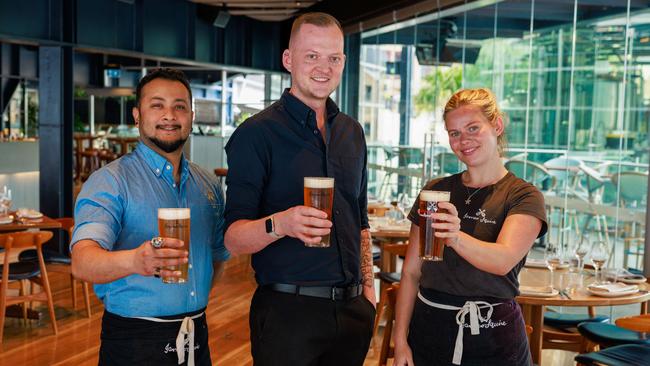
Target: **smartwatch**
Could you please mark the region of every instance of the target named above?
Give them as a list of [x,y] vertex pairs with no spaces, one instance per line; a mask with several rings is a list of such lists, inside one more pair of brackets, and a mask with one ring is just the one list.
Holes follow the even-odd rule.
[[277,239],[282,238],[283,236],[276,233],[275,230],[273,218],[273,214],[265,220],[265,223],[266,233]]

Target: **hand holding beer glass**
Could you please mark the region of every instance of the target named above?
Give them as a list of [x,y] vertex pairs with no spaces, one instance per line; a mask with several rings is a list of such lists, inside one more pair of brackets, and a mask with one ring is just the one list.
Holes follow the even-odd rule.
[[419,205],[418,209],[419,223],[419,252],[421,259],[429,261],[442,261],[445,244],[445,238],[435,237],[435,230],[432,226],[433,222],[437,222],[432,217],[432,213],[443,212],[447,211],[438,206],[438,202],[449,202],[450,198],[450,192],[446,191],[436,191],[422,190],[419,197]]
[[[312,207],[327,213],[327,220],[332,220],[332,212],[334,189],[334,178],[324,177],[304,177],[304,206]],[[303,243],[309,247],[330,247],[330,234],[322,236],[321,243]]]
[[[183,241],[184,245],[180,249],[189,252],[190,248],[190,208],[158,208],[158,215],[159,237],[175,238]],[[162,283],[185,283],[188,279],[188,263],[182,263],[182,264],[164,267],[165,270],[174,271],[181,271],[180,277],[162,277]]]

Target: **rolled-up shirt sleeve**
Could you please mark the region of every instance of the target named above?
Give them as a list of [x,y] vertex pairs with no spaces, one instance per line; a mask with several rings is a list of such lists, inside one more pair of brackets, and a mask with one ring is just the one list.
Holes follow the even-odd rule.
[[228,194],[225,211],[225,232],[232,223],[242,219],[251,220],[260,218],[260,202],[270,167],[270,161],[269,154],[266,150],[266,143],[261,131],[263,127],[254,122],[244,122],[231,137],[225,148],[229,167],[226,182],[228,189]]
[[103,169],[93,174],[84,184],[75,204],[75,226],[71,240],[70,249],[78,242],[85,239],[93,240],[106,250],[112,249],[121,230],[120,220],[124,210],[124,194],[120,187],[119,181],[107,170]]

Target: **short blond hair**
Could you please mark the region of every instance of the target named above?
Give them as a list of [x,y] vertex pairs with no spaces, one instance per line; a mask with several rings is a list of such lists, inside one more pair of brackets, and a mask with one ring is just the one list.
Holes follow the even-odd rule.
[[321,27],[335,26],[339,29],[342,35],[344,34],[341,26],[338,20],[332,16],[326,13],[320,12],[309,12],[301,15],[295,19],[292,25],[290,36],[289,45],[291,44],[291,41],[296,35],[300,29],[304,24],[309,24]]
[[498,153],[503,156],[507,144],[507,140],[505,132],[506,120],[506,115],[499,109],[495,96],[489,88],[478,88],[476,89],[462,89],[453,94],[445,106],[442,119],[447,120],[447,115],[458,108],[469,105],[478,107],[486,119],[493,125],[498,118],[502,118],[504,129],[502,133],[497,137]]

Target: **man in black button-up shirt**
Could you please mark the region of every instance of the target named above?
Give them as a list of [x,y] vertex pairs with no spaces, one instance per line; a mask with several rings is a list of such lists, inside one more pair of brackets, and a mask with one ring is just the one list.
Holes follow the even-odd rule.
[[[341,112],[329,96],[339,84],[345,61],[342,29],[333,17],[320,13],[310,13],[300,17],[294,22],[288,49],[283,52],[283,64],[292,74],[292,85],[277,102],[245,122],[235,131],[226,147],[228,162],[225,245],[233,254],[253,253],[252,263],[259,286],[252,300],[250,318],[252,353],[256,365],[362,365],[369,345],[375,313],[371,247],[368,229],[367,204],[366,144],[362,128],[358,122]],[[303,206],[303,177],[334,177],[335,191],[331,221],[323,211]],[[319,243],[322,236],[331,233],[329,248],[306,247],[304,243]]]

